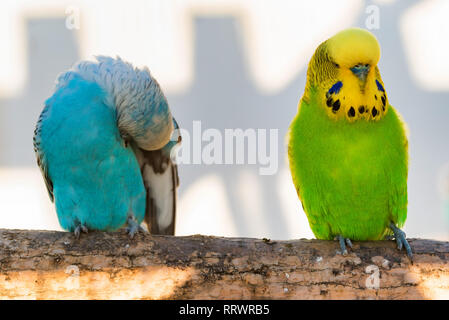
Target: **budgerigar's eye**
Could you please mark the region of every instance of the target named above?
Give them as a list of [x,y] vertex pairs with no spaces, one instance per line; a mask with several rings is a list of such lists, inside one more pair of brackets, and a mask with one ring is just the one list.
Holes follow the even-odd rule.
[[341,67],[338,65],[340,64],[335,63],[334,62],[334,66],[337,68]]

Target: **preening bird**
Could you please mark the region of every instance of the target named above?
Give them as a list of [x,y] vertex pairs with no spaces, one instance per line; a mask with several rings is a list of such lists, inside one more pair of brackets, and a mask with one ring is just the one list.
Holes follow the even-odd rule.
[[347,246],[352,247],[351,240],[378,240],[394,236],[399,249],[405,247],[408,257],[412,258],[412,251],[401,228],[405,222],[407,214],[408,143],[405,126],[398,112],[391,106],[377,65],[380,58],[380,46],[374,35],[364,29],[352,28],[340,32],[318,46],[308,65],[306,88],[299,104],[298,111],[289,128],[288,137],[288,158],[293,181],[312,230],[318,239],[338,239],[342,253],[346,254]]
[[94,61],[82,61],[58,77],[54,94],[47,100],[37,123],[33,139],[35,152],[51,201],[55,202],[56,210],[61,227],[75,233],[76,237],[89,230],[111,231],[126,226],[131,237],[141,229],[140,225],[144,218],[153,233],[174,234],[177,187],[179,183],[176,164],[173,157],[175,148],[181,141],[177,124],[170,111],[168,103],[159,85],[147,68],[139,69],[120,59],[100,56]]

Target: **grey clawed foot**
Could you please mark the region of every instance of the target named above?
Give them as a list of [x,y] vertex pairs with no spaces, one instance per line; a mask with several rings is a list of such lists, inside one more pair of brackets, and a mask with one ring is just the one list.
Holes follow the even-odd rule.
[[75,229],[74,232],[75,238],[78,240],[80,237],[81,232],[88,233],[88,228],[86,226],[82,225],[78,225]]
[[132,239],[133,239],[136,233],[141,232],[146,233],[146,231],[136,220],[134,216],[130,216],[127,221],[128,225],[126,230],[131,240]]
[[339,242],[340,247],[342,256],[343,255],[347,255],[348,253],[346,246],[352,249],[353,246],[351,240],[348,238],[344,238],[343,236],[339,235],[336,238]]
[[345,241],[347,246],[352,249],[353,247],[351,240],[348,238],[346,238]]
[[402,250],[402,247],[404,247],[406,251],[408,257],[409,257],[411,261],[413,257],[413,254],[410,246],[407,240],[406,241],[406,236],[405,232],[398,228],[394,223],[390,223],[390,227],[392,230],[399,250]]

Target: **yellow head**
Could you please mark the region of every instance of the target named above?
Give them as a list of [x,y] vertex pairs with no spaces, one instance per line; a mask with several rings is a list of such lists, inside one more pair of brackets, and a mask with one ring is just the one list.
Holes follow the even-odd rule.
[[380,57],[380,47],[377,40],[373,34],[363,29],[356,28],[352,28],[341,31],[328,40],[327,44],[329,55],[334,58],[334,61],[342,67],[349,69],[358,64],[367,64],[371,66],[376,66]]
[[311,90],[316,90],[322,103],[325,107],[330,117],[336,119],[345,119],[352,121],[360,119],[371,120],[380,120],[388,110],[387,98],[377,65],[380,58],[380,46],[374,35],[365,30],[357,28],[351,28],[340,32],[321,44],[317,49],[309,64],[306,91],[304,96],[307,100]]

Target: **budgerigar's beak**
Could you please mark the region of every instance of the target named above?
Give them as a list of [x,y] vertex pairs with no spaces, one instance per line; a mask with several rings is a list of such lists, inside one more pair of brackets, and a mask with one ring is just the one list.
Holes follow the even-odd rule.
[[370,69],[370,65],[368,64],[358,64],[349,69],[364,83],[365,82],[367,75]]

